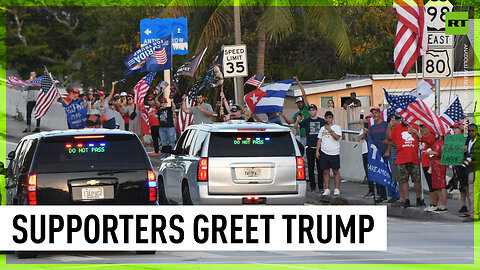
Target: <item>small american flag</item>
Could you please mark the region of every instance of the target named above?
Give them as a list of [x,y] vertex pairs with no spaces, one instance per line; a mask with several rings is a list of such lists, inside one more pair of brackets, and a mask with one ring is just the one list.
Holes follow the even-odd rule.
[[432,109],[425,104],[422,100],[418,100],[416,97],[409,95],[389,95],[385,89],[383,89],[385,97],[388,103],[404,118],[407,123],[412,123],[417,120],[423,123],[431,128],[436,134],[440,135],[444,135],[449,128],[443,122],[440,117],[435,114]]
[[25,81],[17,78],[13,76],[9,76],[9,77],[6,83],[8,86],[15,87],[34,86],[40,86],[41,82],[41,78],[44,76],[35,78],[31,81]]
[[163,65],[167,63],[168,61],[167,55],[165,49],[165,47],[161,47],[163,48],[159,50],[155,50],[153,54],[152,54],[155,58],[158,65]]
[[45,70],[45,74],[46,75],[42,76],[39,94],[35,107],[34,114],[35,119],[39,119],[45,115],[53,103],[54,101],[58,99],[60,95],[58,93],[57,89],[54,84],[55,82],[50,73]]
[[464,114],[458,95],[453,101],[447,108],[440,118],[444,122],[449,126],[451,126],[456,122],[460,120],[460,118],[464,116]]
[[133,89],[134,98],[134,102],[138,107],[143,106],[144,100],[144,98],[156,74],[156,72],[151,72],[145,76],[135,85]]
[[162,91],[169,85],[166,81],[163,81],[159,83],[156,87],[153,93],[155,94],[153,95],[157,95]]
[[396,33],[396,37],[394,47],[394,57],[395,69],[405,77],[417,59],[417,58],[426,53],[427,47],[427,33],[424,12],[423,0],[394,0],[394,10],[398,17],[398,21]]
[[253,86],[257,88],[259,88],[263,82],[265,78],[265,76],[260,74],[256,74],[246,81],[244,85],[248,84]]

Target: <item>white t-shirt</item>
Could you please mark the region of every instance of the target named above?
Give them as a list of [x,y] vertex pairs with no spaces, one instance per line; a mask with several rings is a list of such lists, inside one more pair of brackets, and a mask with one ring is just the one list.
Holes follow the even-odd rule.
[[[321,151],[326,154],[329,155],[339,155],[340,153],[340,140],[335,140],[328,130],[327,131],[324,125],[320,130],[318,137],[322,139],[321,146]],[[335,124],[331,126],[331,130],[337,134],[337,135],[342,136],[342,132],[341,127]]]
[[[368,145],[366,141],[366,138],[365,138],[361,140],[362,148],[361,153],[363,154],[368,153]],[[361,129],[359,135],[360,136],[364,133],[363,130],[364,129]]]

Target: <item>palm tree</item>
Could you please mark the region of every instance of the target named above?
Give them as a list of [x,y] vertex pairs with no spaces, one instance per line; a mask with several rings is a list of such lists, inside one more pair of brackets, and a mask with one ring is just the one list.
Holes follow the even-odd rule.
[[[308,28],[318,29],[335,47],[340,61],[349,63],[353,60],[348,34],[337,9],[329,4],[329,0],[322,1],[323,6],[318,6],[318,1],[305,2],[305,6],[295,6],[295,1],[291,0],[280,1],[276,0],[260,0],[255,3],[257,7],[245,7],[241,9],[243,15],[253,15],[258,18],[257,31],[257,73],[264,74],[265,48],[268,41],[274,44],[282,40],[295,31],[303,31]],[[207,2],[199,0],[172,0],[161,16],[170,16],[174,17],[187,16],[192,13],[196,14],[194,22],[190,23],[195,28],[200,27],[193,37],[193,53],[207,45],[208,41],[215,42],[216,37],[227,30],[233,31],[233,15],[232,8],[227,6],[233,4],[233,0],[220,0]]]

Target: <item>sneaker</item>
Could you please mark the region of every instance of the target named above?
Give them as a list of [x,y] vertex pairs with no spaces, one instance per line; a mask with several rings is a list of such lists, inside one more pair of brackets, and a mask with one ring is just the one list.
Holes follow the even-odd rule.
[[384,201],[388,199],[384,197],[381,197],[377,199],[376,198],[375,203],[379,203]]
[[27,129],[23,130],[23,133],[27,133],[30,132],[29,128],[25,128]]
[[334,189],[334,191],[333,195],[337,196],[340,195],[340,190],[338,189]]
[[424,206],[425,205],[423,200],[421,198],[417,198],[416,201],[416,207]]
[[405,205],[405,202],[401,201],[396,201],[392,203],[391,206],[394,207],[401,207]]
[[367,194],[362,197],[365,198],[370,198],[374,196],[374,193],[372,192],[368,192]]
[[425,212],[430,212],[435,210],[436,208],[437,210],[437,206],[435,205],[431,205],[425,208],[424,209]]
[[463,205],[458,212],[461,213],[467,213],[468,211],[467,207],[464,205]]
[[323,192],[323,196],[328,196],[332,193],[331,192],[329,189],[325,189],[324,194]]
[[411,206],[410,204],[410,200],[408,199],[406,199],[404,203],[404,206],[402,207],[407,208]]
[[38,127],[34,129],[33,132],[34,133],[40,132],[40,129]]
[[442,209],[438,208],[434,210],[431,212],[438,213],[447,213],[447,209],[446,208]]
[[398,199],[392,198],[387,201],[389,203],[393,203],[399,200],[396,200]]
[[153,152],[148,155],[151,157],[155,157],[160,156],[158,155],[160,154]]
[[466,218],[462,221],[465,222],[474,222],[474,217],[472,216],[470,216]]

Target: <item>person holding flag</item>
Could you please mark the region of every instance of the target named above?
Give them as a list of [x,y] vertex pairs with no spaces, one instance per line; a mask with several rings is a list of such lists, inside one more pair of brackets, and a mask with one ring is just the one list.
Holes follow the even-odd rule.
[[187,108],[187,95],[184,94],[182,98],[183,99],[182,106],[182,111],[187,114],[192,114],[193,116],[193,120],[194,124],[200,124],[205,123],[209,124],[213,123],[211,118],[213,114],[213,110],[211,105],[207,103],[204,102],[205,98],[201,92],[198,92],[196,96],[197,105],[193,107],[189,108]]
[[[27,126],[23,133],[26,133],[31,131],[31,116],[35,107],[40,88],[40,85],[32,85],[26,84],[27,97],[26,110],[26,120]],[[27,82],[31,82],[35,80],[36,78],[36,73],[35,71],[31,71],[29,80],[27,80]],[[35,132],[40,132],[40,123],[41,119],[39,118],[37,119],[36,120],[36,128],[32,131]]]

